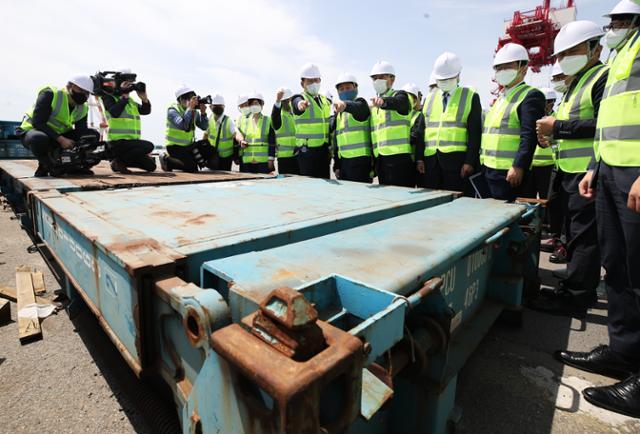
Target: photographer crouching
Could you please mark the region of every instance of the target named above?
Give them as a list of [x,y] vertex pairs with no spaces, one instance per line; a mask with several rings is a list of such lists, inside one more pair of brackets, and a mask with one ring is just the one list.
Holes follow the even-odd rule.
[[195,130],[196,126],[205,132],[208,128],[208,120],[206,112],[206,105],[211,103],[211,97],[199,98],[191,88],[184,86],[175,91],[177,102],[170,106],[167,111],[166,134],[166,147],[168,155],[164,154],[159,158],[163,170],[168,172],[175,169],[187,172],[197,172],[199,168],[194,145]]
[[88,76],[75,76],[69,80],[66,86],[59,89],[52,86],[44,86],[39,90],[36,102],[32,110],[26,113],[23,122],[17,130],[22,144],[32,152],[39,162],[34,177],[57,176],[67,173],[78,174],[94,174],[88,167],[76,167],[66,170],[56,166],[55,153],[61,150],[71,150],[81,138],[92,137],[97,141],[100,133],[87,127],[87,120],[88,108],[86,103],[89,96],[93,91],[93,80]]
[[[127,69],[115,73],[114,93],[108,94],[102,94],[101,98],[105,108],[108,125],[108,133],[107,138],[112,170],[123,174],[130,173],[129,167],[139,168],[149,172],[155,171],[156,167],[155,161],[149,154],[154,150],[154,145],[149,141],[141,140],[141,115],[147,115],[151,113],[151,105],[147,96],[145,83],[135,81],[137,76]],[[137,103],[129,94],[135,91],[142,104]]]

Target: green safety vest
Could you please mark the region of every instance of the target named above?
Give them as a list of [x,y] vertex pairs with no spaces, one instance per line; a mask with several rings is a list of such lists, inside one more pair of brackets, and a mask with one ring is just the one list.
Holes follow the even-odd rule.
[[[53,98],[51,104],[51,113],[47,121],[47,125],[58,134],[63,134],[73,129],[73,125],[80,120],[87,116],[88,112],[88,108],[86,104],[79,105],[75,105],[71,111],[69,105],[69,95],[66,88],[58,89],[52,86],[45,86],[38,90],[38,94],[44,91],[49,90],[53,92]],[[31,122],[33,115],[33,108],[26,113],[22,123],[20,129],[25,132],[34,128]]]
[[425,118],[425,144],[424,157],[433,156],[438,151],[445,153],[456,152],[465,152],[467,148],[468,136],[467,124],[475,91],[467,87],[458,87],[450,94],[446,110],[443,111],[442,98],[443,92],[439,89],[432,92],[423,110]]
[[319,147],[328,142],[329,136],[330,103],[325,96],[321,95],[316,96],[321,100],[319,105],[314,97],[305,92],[301,96],[310,103],[306,110],[300,115],[294,115],[296,146],[299,147],[305,146],[312,147]]
[[487,167],[499,170],[509,170],[512,166],[520,144],[521,125],[517,111],[519,106],[528,94],[536,89],[522,82],[501,96],[492,106],[485,119],[481,147],[481,163]]
[[[136,140],[141,138],[141,121],[137,103],[132,98],[128,98],[127,104],[119,117],[112,117],[107,109],[105,113],[109,127],[108,131],[107,140],[111,141],[127,139],[131,139]],[[107,96],[104,98],[113,98],[117,100],[118,99],[112,96]]]
[[[561,121],[572,120],[587,120],[595,118],[592,97],[592,88],[597,80],[609,70],[605,65],[596,65],[584,73],[573,89],[564,96],[558,109],[556,119]],[[594,139],[589,138],[585,139],[557,139],[557,154],[556,163],[560,170],[566,173],[582,173],[587,171],[590,162],[594,156]]]
[[[189,131],[185,131],[176,127],[169,119],[167,115],[165,140],[166,146],[188,146],[192,144],[195,134],[195,125],[192,126]],[[184,116],[186,109],[179,104],[175,103],[169,107],[169,109],[173,108],[177,110],[180,115]],[[195,112],[193,119],[195,119]]]
[[209,119],[208,140],[211,146],[216,147],[216,140],[218,143],[218,155],[224,159],[233,155],[233,136],[229,124],[229,118],[227,115],[223,115],[220,125],[220,136],[218,141],[218,124],[213,116]]
[[290,158],[294,156],[294,154],[296,143],[296,131],[294,118],[292,114],[288,111],[281,109],[281,123],[280,128],[275,131],[276,135],[277,153],[277,158]]
[[260,115],[257,123],[253,121],[253,116],[250,116],[241,118],[241,128],[248,146],[241,150],[242,162],[246,164],[249,163],[265,163],[269,161],[269,153],[268,137],[271,123],[269,116]]
[[600,106],[598,118],[595,144],[595,154],[597,159],[603,161],[608,165],[620,167],[640,167],[640,64],[637,60],[640,50],[640,31],[636,33],[619,52],[611,63],[608,79]]
[[[379,155],[386,156],[402,154],[412,154],[410,142],[410,134],[412,113],[411,109],[407,115],[401,115],[395,110],[386,110],[379,108],[373,108],[371,112],[371,137],[375,158]],[[390,88],[384,96],[393,96],[398,92]]]
[[371,131],[369,119],[361,122],[354,119],[351,113],[341,112],[336,117],[336,140],[339,157],[347,159],[366,156],[371,156]]

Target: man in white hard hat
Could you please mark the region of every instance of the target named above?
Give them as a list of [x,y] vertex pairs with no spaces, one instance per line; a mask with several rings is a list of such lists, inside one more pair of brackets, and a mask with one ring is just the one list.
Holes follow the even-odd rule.
[[[589,352],[560,351],[556,356],[563,362],[582,369],[622,380],[609,386],[586,388],[582,393],[587,401],[599,407],[640,419],[640,294],[640,113],[637,102],[640,91],[640,33],[634,28],[624,45],[618,45],[617,54],[610,64],[610,71],[599,108],[594,145],[596,163],[580,182],[579,190],[583,197],[596,201],[596,215],[597,231],[603,266],[606,270],[605,283],[607,294],[609,346],[602,345]],[[612,21],[619,20],[619,16],[611,16]]]
[[610,24],[605,27],[605,43],[612,52],[619,52],[636,32],[640,27],[640,5],[630,0],[622,0],[617,4],[609,14],[604,16],[610,19]]
[[[93,91],[93,82],[91,77],[78,75],[71,78],[64,87],[45,86],[39,89],[35,106],[26,113],[23,121],[17,131],[23,145],[30,150],[38,160],[38,167],[34,175],[35,177],[56,176],[63,174],[53,166],[52,152],[56,149],[72,149],[79,138],[88,134],[99,136],[97,131],[88,129],[87,124],[88,107],[86,103],[89,96]],[[81,172],[88,174],[93,173],[88,169]]]
[[[155,159],[149,156],[155,147],[152,142],[141,139],[141,122],[140,117],[151,114],[151,105],[146,92],[146,85],[140,82],[135,83],[137,75],[128,69],[122,69],[115,76],[115,85],[117,89],[111,94],[99,94],[104,106],[109,129],[107,136],[109,149],[113,156],[111,163],[111,168],[114,172],[129,173],[129,167],[139,168],[149,172],[155,171],[156,167]],[[135,101],[131,95],[132,91],[136,93],[141,102]]]
[[299,170],[297,158],[295,154],[296,138],[295,124],[291,106],[292,91],[287,88],[280,88],[276,94],[276,100],[272,109],[271,116],[272,125],[276,134],[276,143],[278,174],[299,174]]
[[419,176],[419,186],[427,188],[463,192],[467,183],[467,179],[479,166],[479,155],[482,132],[482,109],[479,96],[472,88],[460,86],[461,62],[456,53],[444,52],[435,62],[433,73],[438,88],[430,93],[424,106],[423,111],[426,127],[424,131],[424,147],[416,156],[416,163]]
[[578,186],[594,159],[594,137],[596,133],[596,122],[609,68],[600,63],[602,28],[591,21],[574,21],[562,27],[554,42],[554,53],[564,73],[573,78],[555,116],[547,116],[537,121],[539,138],[541,146],[550,146],[553,140],[557,147],[556,161],[557,167],[556,179],[567,198],[569,226],[567,253],[568,262],[567,275],[556,290],[533,301],[532,307],[546,312],[583,318],[589,308],[597,303],[597,290],[600,280],[600,257],[597,234],[595,202],[580,196]]
[[370,110],[366,100],[358,96],[358,82],[355,76],[349,73],[343,73],[338,76],[335,86],[338,93],[338,99],[334,104],[335,115],[331,118],[330,130],[333,143],[334,164],[333,169],[337,179],[348,181],[371,183],[372,159],[370,117]]
[[204,138],[211,145],[205,149],[203,156],[207,162],[207,167],[212,170],[219,170],[230,171],[232,167],[234,152],[234,141],[239,143],[245,140],[240,131],[236,129],[234,121],[224,113],[225,109],[225,101],[223,95],[215,94],[212,99],[212,103],[210,107],[212,114],[209,120],[209,124],[207,132],[205,132]]
[[261,173],[265,174],[274,171],[275,151],[276,140],[275,133],[271,124],[270,117],[262,114],[264,103],[264,98],[261,93],[255,92],[248,96],[250,114],[242,119],[238,127],[244,138],[240,152],[241,160],[240,171],[247,173]]
[[161,167],[165,171],[179,170],[187,172],[197,172],[199,168],[194,152],[195,129],[197,127],[204,131],[208,130],[208,119],[206,113],[206,105],[200,99],[192,88],[183,85],[175,91],[176,102],[168,108],[167,113],[165,143],[168,154],[163,154],[160,158]]
[[321,83],[321,75],[318,66],[307,62],[300,71],[302,93],[292,96],[292,105],[296,134],[296,146],[300,175],[329,179],[330,175],[330,157],[329,130],[331,111],[331,104],[327,98],[320,93]]
[[376,169],[380,185],[392,185],[408,187],[415,187],[415,164],[413,160],[413,152],[410,141],[411,131],[411,102],[407,93],[401,90],[394,90],[395,72],[393,65],[386,61],[380,61],[373,65],[370,75],[376,95],[371,101],[372,142],[374,155],[376,159]]
[[545,102],[544,96],[539,90],[528,85],[524,81],[528,68],[529,56],[526,48],[518,44],[508,43],[497,52],[494,59],[495,80],[502,89],[501,94],[489,111],[485,119],[481,148],[481,161],[484,167],[484,175],[492,197],[496,199],[511,201],[515,200],[521,188],[525,176],[530,166],[538,141],[536,133],[536,121],[544,116]]

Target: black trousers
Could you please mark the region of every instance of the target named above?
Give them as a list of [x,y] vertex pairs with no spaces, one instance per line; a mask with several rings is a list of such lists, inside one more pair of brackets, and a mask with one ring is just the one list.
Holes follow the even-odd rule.
[[330,158],[327,144],[320,147],[313,147],[301,148],[297,156],[297,160],[299,167],[299,171],[300,175],[326,179],[330,179]]
[[[57,141],[53,140],[45,133],[36,129],[32,129],[20,135],[20,138],[22,145],[31,151],[37,159],[40,167],[47,169],[53,164],[52,155],[52,151],[60,147]],[[99,137],[99,133],[93,129],[79,130],[74,129],[62,134],[62,135],[77,142],[82,136],[89,135]]]
[[169,145],[166,148],[169,155],[167,158],[167,163],[170,170],[180,170],[192,173],[198,172],[198,167],[191,148],[190,146]]
[[415,164],[410,154],[399,154],[397,155],[385,156],[379,155],[376,161],[376,169],[380,185],[390,185],[406,187],[415,187],[416,177]]
[[153,151],[154,147],[153,143],[145,140],[124,139],[109,142],[109,148],[112,153],[115,160],[117,160],[125,166],[139,168],[150,172],[155,171],[156,167],[155,160],[148,155]]
[[218,157],[218,161],[217,168],[213,170],[231,171],[233,160],[233,156],[228,156],[230,157]]
[[371,156],[361,156],[363,157],[347,158],[340,158],[340,180],[357,182],[368,183],[372,183],[371,173],[372,165]]
[[277,157],[278,174],[288,174],[297,175],[300,173],[298,164],[298,160],[296,156],[291,157]]
[[565,286],[572,290],[584,290],[595,293],[600,280],[600,254],[596,222],[596,212],[595,201],[586,199],[579,194],[578,185],[585,173],[579,173],[575,174],[565,173],[559,170],[557,175],[562,177],[562,187],[568,199],[567,207],[569,222],[569,240],[567,244],[567,254],[569,262],[567,268],[567,277],[564,281]]
[[517,198],[521,191],[522,187],[526,182],[527,175],[526,171],[521,185],[514,189],[506,179],[507,170],[499,170],[486,167],[483,168],[487,185],[493,199],[502,200],[513,202]]
[[548,198],[552,171],[553,171],[555,165],[551,165],[547,166],[533,166],[528,173],[525,184],[523,185],[521,195],[525,198],[538,199],[536,198],[544,199]]
[[425,174],[418,174],[418,186],[422,188],[439,189],[462,192],[465,190],[465,186],[469,181],[460,177],[460,173],[462,166],[450,168],[444,168],[437,155],[425,157]]
[[270,173],[269,166],[268,168],[268,163],[240,163],[240,172],[247,173],[255,173],[266,174]]
[[562,187],[562,173],[558,171],[555,167],[552,170],[548,195],[547,212],[547,218],[549,225],[549,233],[556,238],[560,238],[564,232],[567,237],[567,241],[569,241],[570,235],[568,213],[568,195]]
[[606,270],[605,282],[608,296],[608,327],[611,349],[626,356],[631,359],[640,360],[640,215],[627,207],[628,194],[631,186],[640,175],[640,167],[623,168],[611,167],[601,162],[597,182],[596,205],[598,237],[602,255],[602,264]]

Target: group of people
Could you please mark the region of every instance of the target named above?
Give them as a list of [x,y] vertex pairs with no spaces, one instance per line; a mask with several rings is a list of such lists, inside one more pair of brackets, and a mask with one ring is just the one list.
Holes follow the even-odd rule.
[[[640,6],[632,0],[622,0],[607,17],[611,21],[604,29],[591,21],[575,21],[564,26],[556,37],[552,89],[539,90],[525,82],[529,59],[527,48],[510,42],[497,51],[492,64],[501,93],[485,114],[476,90],[460,84],[462,65],[457,55],[445,51],[436,61],[425,98],[412,83],[397,89],[395,68],[387,61],[379,61],[371,68],[370,77],[376,96],[368,101],[359,96],[359,81],[353,74],[342,73],[334,83],[338,97],[333,101],[321,92],[322,77],[318,66],[308,63],[300,70],[300,92],[279,89],[270,116],[263,114],[265,99],[259,92],[239,97],[237,104],[241,115],[234,121],[225,114],[225,99],[217,94],[208,104],[186,85],[175,91],[176,102],[167,109],[165,151],[159,160],[164,171],[230,170],[235,161],[242,172],[269,173],[277,169],[280,173],[329,178],[332,165],[337,179],[370,183],[376,175],[381,185],[434,188],[464,192],[470,189],[469,178],[474,175],[476,194],[513,202],[519,196],[549,198],[550,246],[565,245],[559,234],[565,232],[567,273],[558,288],[539,294],[530,306],[549,313],[582,317],[596,303],[601,263],[606,270],[610,344],[587,352],[559,351],[557,356],[563,363],[624,380],[612,386],[585,389],[584,397],[596,405],[640,418],[640,175]],[[39,160],[36,176],[52,175],[50,154],[54,148],[72,148],[79,135],[87,133],[87,99],[94,89],[91,77],[77,76],[63,88],[43,87],[21,126],[22,142]],[[102,97],[109,126],[107,139],[113,151],[112,170],[125,173],[132,167],[155,171],[155,161],[148,155],[154,146],[140,138],[140,117],[152,111],[145,91],[136,90],[142,103],[135,102],[125,88],[119,97]],[[606,65],[600,61],[603,36],[612,53]],[[204,132],[203,140],[195,140],[196,127]],[[555,112],[553,108],[560,94],[564,94]]]

